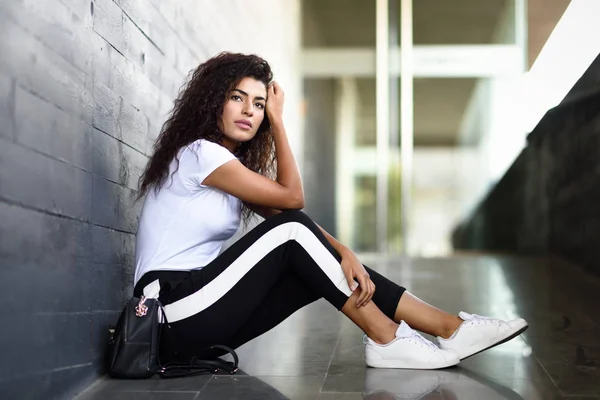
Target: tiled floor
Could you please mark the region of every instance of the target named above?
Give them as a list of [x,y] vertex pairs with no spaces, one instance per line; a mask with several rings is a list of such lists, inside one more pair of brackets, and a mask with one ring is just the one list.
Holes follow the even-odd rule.
[[451,312],[465,311],[504,318],[523,316],[530,322],[530,330],[512,341],[464,361],[457,367],[439,371],[365,369],[361,331],[342,315],[322,300],[301,310],[275,329],[238,350],[242,370],[234,376],[207,376],[170,380],[122,381],[102,380],[81,395],[78,400],[138,399],[143,400],[176,399],[261,399],[356,400],[360,399],[493,400],[508,399],[549,400],[558,399],[581,400],[600,399],[600,279],[584,274],[580,268],[555,260],[464,255],[446,259],[387,260],[362,258],[364,262],[405,286],[414,294],[439,307]]

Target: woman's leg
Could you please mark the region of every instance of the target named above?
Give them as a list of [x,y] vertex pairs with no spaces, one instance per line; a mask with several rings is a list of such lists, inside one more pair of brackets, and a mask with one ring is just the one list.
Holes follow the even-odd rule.
[[[265,297],[263,302],[248,319],[247,323],[242,326],[227,345],[231,347],[236,348],[259,336],[273,328],[297,311],[307,305],[320,298],[292,272],[278,282]],[[351,319],[360,327],[370,327],[363,330],[377,342],[386,343],[393,340],[397,326],[375,302],[379,298],[386,300],[383,304],[384,307],[388,306],[389,300],[403,293],[404,289],[390,282],[392,286],[386,287],[386,282],[380,282],[382,286],[378,296],[365,308],[359,312],[354,303],[347,301],[341,311]],[[357,289],[358,293],[352,296],[360,296],[360,289]],[[387,296],[383,294],[387,290]],[[351,296],[351,300],[357,300]]]
[[[393,316],[397,303],[397,296],[405,290],[373,271],[368,270],[371,275],[379,284],[376,294],[368,305],[357,310],[355,299],[350,298],[342,308],[343,312],[366,331],[370,330],[375,332],[367,336],[372,336],[381,331],[388,331],[390,336],[381,341],[387,344],[378,344],[370,338],[366,340],[365,356],[367,365],[374,367],[397,368],[412,368],[427,369],[448,367],[459,362],[456,354],[444,352],[426,341],[416,334],[405,323],[398,328],[386,314]],[[262,303],[226,345],[236,348],[261,335],[281,322],[300,308],[319,298],[291,270],[267,295]],[[377,327],[378,321],[385,325]],[[380,311],[378,301],[382,302]],[[295,300],[290,302],[290,297]]]
[[[376,342],[387,342],[393,339],[397,325],[372,303],[365,307],[358,308],[353,304],[359,294],[351,292],[340,266],[340,258],[314,223],[301,211],[281,213],[265,221],[243,237],[203,269],[191,271],[186,279],[171,283],[173,287],[167,294],[161,292],[170,327],[168,336],[176,338],[172,343],[174,348],[189,354],[197,354],[210,345],[229,343],[263,303],[269,292],[289,273],[293,272],[318,298],[323,297],[347,315]],[[135,288],[139,292],[149,281],[143,277]],[[289,296],[286,301],[301,307],[303,303]]]
[[[398,323],[404,320],[413,328],[429,334],[446,338],[450,336],[463,321],[457,316],[446,313],[424,302],[406,291],[401,287],[370,268],[365,266],[377,289],[371,303],[388,317]],[[320,297],[313,293],[293,274],[289,274],[271,290],[262,303],[249,319],[248,323],[242,326],[230,343],[230,347],[236,348],[266,332],[276,326],[299,309],[311,303]],[[354,307],[350,307],[351,303],[347,303],[347,311],[342,308],[352,319]],[[386,343],[393,339],[386,337],[375,341]],[[369,319],[357,325],[372,323]],[[370,331],[378,331],[379,327],[375,326]],[[375,318],[374,322],[387,320]],[[367,308],[365,314],[370,314],[371,310]],[[359,319],[362,314],[353,317]],[[295,301],[288,301],[291,297]],[[383,328],[383,332],[389,331]]]
[[[341,310],[359,326],[372,324],[371,328],[365,331],[371,338],[380,343],[386,343],[393,339],[393,333],[389,326],[395,329],[397,325],[391,323],[390,319],[398,323],[403,320],[416,329],[429,334],[445,337],[449,337],[463,321],[457,316],[446,313],[426,303],[407,292],[400,286],[368,267],[364,266],[377,288],[371,303],[364,309],[365,313],[356,313],[356,307],[352,307],[349,301]],[[247,324],[243,325],[228,345],[236,348],[270,330],[298,310],[318,299],[318,295],[313,292],[293,273],[289,273],[275,285],[249,319]],[[382,318],[379,312],[383,312],[389,319]],[[374,312],[379,318],[369,318]],[[379,326],[381,323],[386,324],[388,328]],[[356,295],[360,295],[360,287]],[[382,337],[377,333],[384,333]]]
[[450,337],[456,331],[463,321],[460,317],[447,313],[432,306],[406,291],[398,303],[397,307],[395,311],[394,320],[398,322],[402,320],[406,321],[412,328],[431,335],[446,338]]
[[[365,266],[367,270],[377,287],[373,301],[369,303],[399,324],[403,320],[413,328],[435,336],[449,337],[463,321],[457,316],[446,313],[424,302],[406,291],[402,288],[378,273]],[[229,344],[232,348],[236,348],[270,330],[298,310],[320,298],[292,273],[286,276],[271,290],[262,303],[249,319],[248,323],[241,327]],[[342,312],[346,311],[351,318],[361,319],[362,314],[353,315],[353,311],[357,307],[350,307],[352,303],[346,302],[347,310],[342,307]],[[363,322],[356,325],[371,324],[368,318]],[[381,339],[381,343],[389,342],[392,338]],[[381,318],[372,322],[383,321],[391,322]],[[378,327],[374,326],[370,331],[377,331]],[[370,309],[366,309],[366,315],[370,314]],[[401,295],[399,302],[394,301]],[[295,301],[288,301],[291,297]]]
[[313,302],[319,299],[319,296],[313,292],[292,272],[285,275],[269,292],[264,298],[263,302],[233,336],[227,345],[232,348],[237,348],[272,329],[300,309]]

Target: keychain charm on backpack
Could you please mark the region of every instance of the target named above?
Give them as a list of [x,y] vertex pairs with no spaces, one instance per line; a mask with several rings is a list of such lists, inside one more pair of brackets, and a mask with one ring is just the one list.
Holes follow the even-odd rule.
[[144,296],[142,296],[138,304],[135,308],[137,318],[138,317],[142,317],[146,315],[148,310],[148,307],[143,303],[146,301],[146,297]]

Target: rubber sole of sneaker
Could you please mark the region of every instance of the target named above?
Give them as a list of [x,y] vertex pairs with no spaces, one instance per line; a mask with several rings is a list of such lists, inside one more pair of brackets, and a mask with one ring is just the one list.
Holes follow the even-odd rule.
[[527,324],[516,331],[512,333],[505,337],[498,339],[498,341],[494,342],[488,346],[478,350],[475,350],[471,353],[465,356],[460,358],[461,361],[471,357],[489,349],[502,344],[513,339],[521,334],[528,329],[529,325]]
[[409,363],[404,361],[394,360],[381,360],[377,359],[379,360],[366,361],[367,366],[373,368],[401,369],[411,369],[428,370],[441,369],[451,367],[457,365],[459,361],[448,361],[444,363],[439,363],[435,364],[429,363]]

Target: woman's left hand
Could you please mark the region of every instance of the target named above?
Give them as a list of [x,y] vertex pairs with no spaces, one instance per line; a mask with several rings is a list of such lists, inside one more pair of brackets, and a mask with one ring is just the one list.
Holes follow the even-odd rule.
[[[361,289],[361,292],[357,300],[356,305],[358,307],[365,306],[373,297],[375,290],[375,285],[371,280],[369,275],[362,264],[351,250],[347,249],[342,255],[341,267],[347,279],[349,287],[353,292],[359,285]],[[358,282],[358,285],[355,281],[355,278]]]

